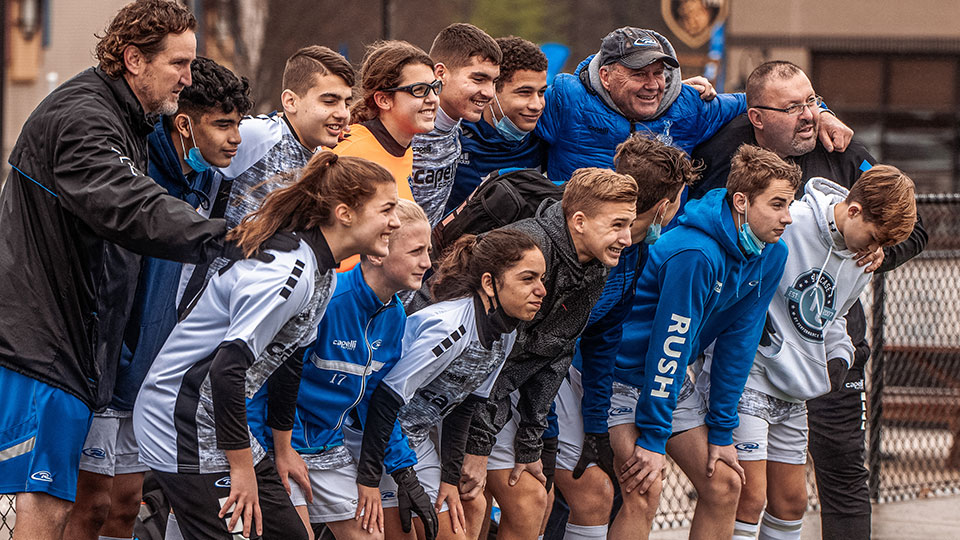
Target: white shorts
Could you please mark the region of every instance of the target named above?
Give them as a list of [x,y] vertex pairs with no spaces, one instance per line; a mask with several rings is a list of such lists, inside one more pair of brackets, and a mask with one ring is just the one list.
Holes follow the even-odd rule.
[[[568,377],[563,380],[555,402],[559,425],[558,448],[556,464],[556,468],[570,471],[574,470],[581,455],[584,437],[582,406],[583,391],[581,373],[571,365]],[[596,465],[591,462],[588,467]]]
[[353,518],[356,512],[358,501],[357,476],[357,468],[355,462],[341,468],[328,470],[314,470],[308,469],[313,499],[312,503],[307,502],[304,491],[295,480],[288,479],[291,490],[290,498],[294,506],[307,506],[311,523],[324,523],[340,521]]
[[[421,443],[414,448],[418,462],[414,467],[418,480],[431,501],[437,502],[441,480],[441,464],[438,449],[432,436],[439,436],[438,430],[434,430],[429,437],[425,438]],[[380,486],[382,507],[387,508],[394,508],[398,506],[398,501],[396,492],[397,486],[392,477],[387,474],[383,474]],[[446,512],[448,508],[446,502],[444,502],[439,513]]]
[[496,441],[488,458],[487,466],[487,470],[503,470],[507,469],[512,470],[515,465],[515,457],[514,444],[519,425],[519,412],[516,406],[519,400],[519,392],[515,391],[510,394],[511,404],[511,417],[496,436]]
[[101,413],[95,414],[86,438],[79,463],[79,469],[88,472],[112,477],[121,474],[139,473],[148,471],[149,467],[139,462],[139,450],[134,436],[132,411],[120,411],[108,409]]
[[[679,394],[677,404],[672,416],[672,433],[677,434],[704,425],[707,408],[708,398],[698,385],[695,385],[689,375],[686,375]],[[636,423],[636,406],[640,397],[638,388],[614,381],[613,386],[613,393],[611,399],[611,407],[608,419],[608,426],[613,427],[619,425]]]
[[738,459],[744,461],[755,461],[766,460],[789,464],[802,465],[806,463],[808,434],[806,409],[805,404],[788,402],[750,388],[745,388],[738,405],[739,425],[733,432],[733,439],[738,455]]

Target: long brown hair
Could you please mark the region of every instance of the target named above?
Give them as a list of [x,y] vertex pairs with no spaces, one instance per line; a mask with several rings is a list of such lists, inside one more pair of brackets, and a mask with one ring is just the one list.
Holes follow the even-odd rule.
[[402,77],[402,71],[405,66],[412,64],[422,64],[433,70],[434,64],[430,57],[421,49],[405,41],[395,40],[379,41],[369,46],[360,70],[360,82],[361,98],[355,103],[351,112],[352,122],[359,123],[376,118],[379,114],[379,109],[374,100],[374,92],[398,86]]
[[278,231],[296,231],[312,229],[333,223],[333,209],[341,203],[355,209],[359,208],[373,196],[379,184],[395,183],[395,179],[384,167],[363,158],[337,155],[330,151],[324,151],[314,155],[300,173],[299,179],[291,185],[274,191],[267,195],[259,209],[243,218],[240,224],[227,234],[227,239],[236,242],[248,257],[259,251],[261,244]]
[[525,253],[532,249],[540,249],[534,240],[524,232],[507,229],[497,229],[479,236],[467,234],[461,237],[450,247],[441,260],[431,290],[434,297],[439,301],[454,299],[469,296],[481,288],[481,281],[483,274],[489,272],[495,279],[501,278],[504,272],[522,259]]

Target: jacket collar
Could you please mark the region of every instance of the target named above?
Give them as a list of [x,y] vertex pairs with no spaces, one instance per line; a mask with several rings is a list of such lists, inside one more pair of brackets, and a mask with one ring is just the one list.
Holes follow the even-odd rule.
[[357,265],[348,272],[339,275],[339,279],[345,280],[353,293],[358,308],[365,313],[372,314],[386,305],[393,305],[399,301],[398,297],[395,295],[385,304],[381,302],[379,298],[363,278],[362,267],[362,263]]
[[123,112],[127,117],[133,129],[139,136],[144,137],[148,135],[153,129],[153,125],[148,119],[141,104],[132,90],[126,81],[124,77],[113,78],[109,76],[99,67],[95,67],[93,71],[105,82],[106,86],[110,89]]
[[324,237],[320,228],[308,229],[310,230],[298,231],[297,233],[313,250],[318,266],[321,271],[328,271],[336,268],[337,264],[327,242]]
[[189,190],[189,183],[183,173],[179,156],[174,148],[170,132],[162,118],[156,124],[154,130],[148,135],[148,149],[150,162],[155,167],[168,179],[172,180],[183,189]]

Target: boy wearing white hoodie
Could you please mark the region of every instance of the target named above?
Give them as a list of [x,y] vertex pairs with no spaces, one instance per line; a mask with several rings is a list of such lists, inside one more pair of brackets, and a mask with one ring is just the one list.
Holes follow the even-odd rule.
[[[854,261],[859,255],[906,240],[916,221],[914,183],[894,166],[877,165],[865,172],[849,190],[823,178],[812,178],[806,185],[803,197],[790,206],[793,223],[782,236],[790,250],[778,291],[768,309],[767,322],[746,387],[738,405],[740,423],[732,435],[747,480],[738,503],[734,540],[756,538],[771,540],[799,539],[807,501],[805,475],[807,428],[805,401],[830,392],[832,387],[841,384],[853,360],[854,348],[846,331],[844,316],[872,277]],[[766,512],[759,523],[766,502]]]

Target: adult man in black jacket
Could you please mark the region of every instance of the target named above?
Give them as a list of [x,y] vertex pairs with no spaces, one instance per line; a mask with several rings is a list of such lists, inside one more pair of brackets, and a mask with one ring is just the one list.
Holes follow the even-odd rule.
[[146,115],[176,113],[179,91],[191,83],[190,64],[196,55],[195,18],[180,4],[159,0],[146,0],[127,5],[115,16],[97,46],[99,66],[82,72],[52,92],[30,115],[10,156],[11,171],[0,200],[0,392],[0,493],[18,493],[15,539],[59,538],[75,494],[79,456],[93,409],[102,409],[110,401],[124,326],[130,311],[143,254],[198,264],[224,252],[224,221],[203,219],[189,204],[170,196],[145,174],[147,162],[146,136],[153,128]]
[[[819,101],[808,78],[798,66],[785,61],[771,61],[758,66],[748,78],[746,93],[748,112],[733,120],[708,141],[695,149],[692,158],[703,160],[706,168],[699,182],[690,189],[690,198],[699,198],[711,189],[725,187],[731,157],[742,143],[758,145],[794,162],[801,167],[803,184],[812,177],[825,177],[849,188],[864,171],[877,162],[855,138],[844,152],[828,152],[816,139],[819,115]],[[857,301],[847,314],[847,331],[856,347],[854,363],[840,388],[824,396],[807,402],[809,431],[809,451],[814,461],[821,511],[823,539],[857,540],[870,538],[870,505],[864,457],[864,432],[862,423],[864,382],[864,367],[871,351],[865,337],[865,315],[861,304]],[[919,217],[912,235],[903,243],[884,249],[882,257],[868,256],[859,261],[860,266],[869,265],[866,270],[881,272],[896,268],[923,250],[928,239]]]

